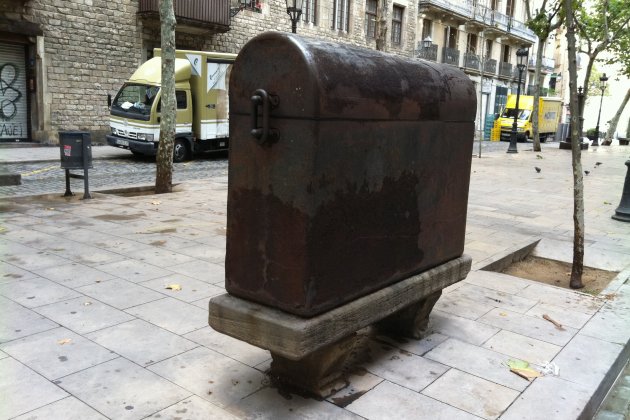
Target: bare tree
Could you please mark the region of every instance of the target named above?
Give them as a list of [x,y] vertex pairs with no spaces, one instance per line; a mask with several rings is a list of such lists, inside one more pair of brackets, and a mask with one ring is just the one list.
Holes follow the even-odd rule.
[[160,136],[156,160],[156,172],[155,193],[168,193],[172,191],[173,151],[176,123],[175,74],[175,35],[176,21],[173,6],[173,0],[160,0],[161,42],[161,107]]
[[609,145],[612,143],[612,139],[617,127],[620,118],[627,104],[630,99],[630,89],[628,89],[624,98],[613,118],[611,119],[609,127],[606,133],[605,138],[602,144]]
[[551,0],[548,5],[548,0],[543,0],[539,9],[532,11],[530,4],[530,0],[525,0],[527,16],[527,25],[538,37],[536,56],[534,82],[534,99],[532,115],[533,147],[535,152],[541,152],[540,138],[539,133],[539,106],[542,77],[541,68],[545,42],[549,38],[550,34],[558,28],[564,21],[563,16],[560,12],[562,4],[560,0],[557,1]]
[[387,27],[388,4],[388,0],[380,0],[380,7],[377,12],[376,43],[376,49],[380,51],[386,51],[388,26]]
[[565,8],[568,48],[569,79],[570,101],[571,144],[574,188],[574,211],[573,216],[574,228],[573,260],[570,281],[570,288],[577,289],[584,287],[582,280],[584,252],[584,210],[583,181],[581,157],[581,133],[579,133],[580,119],[577,98],[577,57],[575,32],[576,28],[573,6],[573,0],[564,0],[564,8]]

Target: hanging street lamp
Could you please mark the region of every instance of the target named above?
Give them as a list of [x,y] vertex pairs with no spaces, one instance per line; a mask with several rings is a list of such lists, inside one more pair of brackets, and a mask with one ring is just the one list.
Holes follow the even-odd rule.
[[296,27],[302,13],[303,4],[303,0],[286,0],[286,9],[292,23],[292,33],[296,33]]

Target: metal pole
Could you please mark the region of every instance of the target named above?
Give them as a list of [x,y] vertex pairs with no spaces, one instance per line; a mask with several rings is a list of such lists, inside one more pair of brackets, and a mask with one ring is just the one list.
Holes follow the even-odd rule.
[[296,33],[297,21],[298,20],[291,19],[292,23],[292,33]]
[[522,76],[522,72],[521,68],[518,68],[519,72],[519,75],[517,89],[517,95],[514,119],[511,132],[510,143],[507,153],[518,153],[517,146],[517,123],[519,111],[520,91],[521,80]]
[[84,182],[84,192],[83,199],[91,199],[92,197],[89,190],[89,186],[88,169],[87,167],[84,167],[84,176],[83,174]]
[[65,192],[63,196],[65,197],[75,195],[71,192],[70,181],[70,174],[69,169],[65,169],[65,178],[66,188]]
[[601,93],[601,95],[599,109],[597,122],[596,127],[596,131],[595,138],[592,143],[592,146],[599,146],[599,141],[598,143],[599,136],[599,132],[600,120],[603,97],[605,89],[605,87],[602,82]]

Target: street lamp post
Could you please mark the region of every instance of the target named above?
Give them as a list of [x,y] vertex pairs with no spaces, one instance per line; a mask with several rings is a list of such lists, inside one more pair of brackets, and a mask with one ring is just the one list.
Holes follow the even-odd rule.
[[302,13],[303,0],[286,0],[286,9],[292,23],[292,33],[296,33],[296,27]]
[[596,127],[595,139],[593,141],[592,146],[599,146],[599,134],[600,122],[602,103],[606,85],[608,78],[605,73],[600,77],[600,81],[601,97],[600,102],[597,122]]
[[508,148],[507,153],[518,153],[517,146],[517,124],[519,112],[520,89],[522,77],[522,74],[526,66],[527,59],[528,55],[528,49],[524,48],[520,48],[516,51],[517,61],[517,68],[519,73],[517,91],[517,96],[513,123],[511,133],[510,139],[510,143]]

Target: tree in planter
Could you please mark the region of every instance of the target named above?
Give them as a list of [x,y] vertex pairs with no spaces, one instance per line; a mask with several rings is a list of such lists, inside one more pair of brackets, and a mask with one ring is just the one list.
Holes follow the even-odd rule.
[[175,69],[175,35],[176,21],[173,6],[173,0],[160,0],[159,7],[161,26],[161,107],[160,136],[156,160],[156,175],[155,190],[157,194],[172,192],[173,151],[176,123]]
[[590,76],[596,58],[601,52],[606,50],[622,36],[628,36],[628,25],[630,21],[630,10],[627,6],[627,0],[598,0],[593,7],[587,8],[583,2],[574,0],[563,0],[567,32],[569,75],[569,97],[572,155],[574,206],[573,220],[574,224],[573,259],[570,281],[570,288],[577,289],[584,287],[582,280],[584,253],[584,189],[580,146],[581,140],[579,131],[581,115],[579,111],[577,96],[577,62],[576,31],[579,31],[581,42],[581,52],[587,55],[589,59],[584,80],[585,101],[588,94]]
[[544,43],[552,32],[556,30],[564,21],[564,16],[562,12],[562,0],[543,0],[540,8],[533,11],[530,4],[530,0],[525,0],[527,16],[527,26],[538,36],[539,40],[537,45],[535,69],[534,82],[534,100],[532,113],[533,147],[534,151],[541,152],[538,116],[539,118],[540,87],[542,80],[542,75],[541,71]]
[[582,170],[579,126],[580,117],[578,112],[577,91],[577,74],[576,25],[573,4],[574,0],[564,0],[564,8],[566,19],[566,34],[568,46],[569,84],[570,95],[569,96],[571,140],[572,163],[574,187],[574,211],[573,215],[574,227],[573,259],[570,280],[570,287],[574,289],[584,288],[582,280],[584,252],[584,212],[583,179]]

